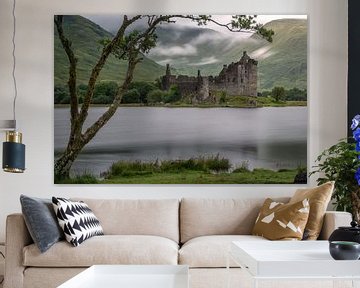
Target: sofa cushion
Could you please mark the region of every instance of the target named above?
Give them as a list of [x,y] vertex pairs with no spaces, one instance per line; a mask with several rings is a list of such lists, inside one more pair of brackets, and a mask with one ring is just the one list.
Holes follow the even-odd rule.
[[93,212],[99,220],[102,226],[105,235],[150,235],[166,237],[177,242],[179,241],[179,199],[141,199],[137,200],[119,199],[85,199],[75,198],[74,200],[80,200],[85,202]]
[[264,203],[260,211],[252,232],[253,235],[262,236],[270,240],[301,240],[303,236],[305,227],[309,216],[309,212],[310,208],[308,198],[295,203],[288,203],[286,204],[267,198]]
[[[179,251],[179,264],[184,265],[188,265],[191,267],[201,268],[210,267],[217,268],[222,267],[226,267],[227,263],[227,258],[230,247],[232,241],[269,241],[262,237],[249,235],[215,235],[213,236],[203,236],[192,239],[185,243]],[[240,267],[235,262],[231,260],[229,265],[232,267]]]
[[95,236],[103,235],[103,230],[98,219],[96,217],[92,211],[87,205],[86,203],[79,201],[71,201],[67,199],[63,198],[56,197],[52,197],[53,206],[60,226],[64,232],[66,240],[74,246],[78,246],[88,239]]
[[86,241],[81,245],[75,248],[66,241],[57,242],[51,249],[42,254],[40,252],[34,244],[24,247],[23,254],[23,261],[25,266],[48,267],[86,267],[97,264],[141,264],[145,265],[156,264],[165,264],[176,265],[178,258],[178,244],[171,240],[163,237],[155,236],[129,235],[106,235],[102,236],[96,236]]
[[[202,199],[186,198],[181,200],[180,213],[180,220],[181,242],[184,243],[189,240],[196,237],[210,235],[249,235],[251,232],[261,206],[262,206],[264,199]],[[288,198],[283,198],[278,201],[288,201]]]
[[330,181],[323,184],[315,188],[299,189],[295,192],[294,196],[290,199],[290,203],[294,203],[305,199],[309,199],[310,207],[309,217],[305,229],[307,236],[304,240],[315,240],[319,237],[323,224],[324,216],[328,205],[331,199],[332,194],[334,189],[334,181]]
[[34,242],[38,247],[41,252],[45,252],[53,245],[57,242],[64,238],[64,234],[58,223],[53,207],[51,199],[43,199],[21,195],[20,200],[23,216],[27,227],[30,234]]

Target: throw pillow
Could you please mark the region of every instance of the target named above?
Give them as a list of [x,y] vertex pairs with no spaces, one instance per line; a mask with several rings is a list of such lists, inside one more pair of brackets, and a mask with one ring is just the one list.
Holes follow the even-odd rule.
[[305,199],[309,199],[310,209],[309,217],[307,224],[305,228],[305,234],[309,235],[303,239],[305,240],[316,240],[320,233],[322,228],[324,216],[328,205],[331,199],[332,194],[334,187],[334,181],[326,183],[314,188],[304,189],[298,189],[294,195],[291,199],[289,203],[294,203]]
[[53,197],[52,200],[57,219],[60,225],[64,232],[67,241],[75,246],[78,246],[86,240],[94,236],[103,235],[103,230],[101,226],[99,221],[88,206],[88,205],[83,202],[77,202],[62,198]]
[[253,235],[262,236],[270,240],[301,240],[303,235],[305,226],[307,222],[309,214],[309,204],[307,199],[291,204],[286,204],[274,201],[268,197],[265,201],[260,211],[252,232]]
[[64,234],[59,225],[55,214],[52,205],[51,199],[43,199],[25,196],[26,195],[20,195],[20,200],[22,211],[23,216],[28,230],[34,242],[42,253],[46,251],[58,241],[64,238]]

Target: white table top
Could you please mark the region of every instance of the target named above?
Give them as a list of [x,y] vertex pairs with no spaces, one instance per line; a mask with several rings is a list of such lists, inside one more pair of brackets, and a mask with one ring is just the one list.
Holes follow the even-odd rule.
[[181,288],[188,288],[188,266],[180,265],[94,265],[74,277],[58,287],[59,288],[97,288],[101,287],[112,288]]
[[329,245],[328,241],[263,241],[259,242],[251,241],[237,241],[232,243],[230,252],[235,261],[241,266],[246,268],[253,276],[260,277],[344,277],[360,277],[360,260],[334,260],[329,253]]

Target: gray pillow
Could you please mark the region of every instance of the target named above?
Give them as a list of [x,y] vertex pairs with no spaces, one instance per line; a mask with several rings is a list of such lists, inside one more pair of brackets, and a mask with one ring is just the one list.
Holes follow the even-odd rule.
[[53,207],[51,199],[43,199],[25,196],[26,195],[21,195],[20,198],[22,209],[23,216],[25,220],[26,225],[32,238],[34,242],[42,253],[46,251],[58,241],[64,238],[63,232],[58,223]]

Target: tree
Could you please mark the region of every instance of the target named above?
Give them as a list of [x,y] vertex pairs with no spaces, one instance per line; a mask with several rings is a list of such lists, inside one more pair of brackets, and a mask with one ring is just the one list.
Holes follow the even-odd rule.
[[129,90],[125,93],[124,94],[122,99],[122,103],[128,104],[129,103],[141,103],[140,98],[140,94],[137,89],[134,88]]
[[284,99],[285,97],[285,91],[284,87],[279,87],[277,86],[272,89],[272,93],[271,93],[273,98],[274,98],[276,102],[280,102],[279,101]]
[[[92,69],[88,82],[86,92],[82,99],[83,104],[79,108],[79,98],[76,87],[77,81],[77,58],[72,48],[71,42],[67,37],[63,29],[63,15],[55,15],[54,21],[58,36],[69,61],[69,71],[68,86],[70,98],[70,134],[66,148],[60,157],[56,160],[54,169],[55,179],[59,179],[68,178],[71,166],[81,151],[84,147],[112,117],[121,103],[123,95],[126,93],[133,79],[134,70],[137,64],[142,61],[142,55],[148,53],[152,48],[156,46],[156,28],[163,23],[175,23],[176,19],[183,18],[190,19],[199,25],[205,25],[210,22],[223,27],[233,32],[255,32],[271,42],[274,31],[266,29],[256,21],[256,16],[248,15],[235,15],[229,23],[220,23],[212,18],[210,15],[137,15],[130,17],[124,15],[120,26],[115,36],[111,39],[105,39],[102,41],[103,47],[101,54],[97,62]],[[96,81],[108,58],[112,54],[119,59],[128,61],[124,80],[119,86],[112,102],[107,109],[97,120],[84,130],[84,124],[87,118],[89,109],[93,98]],[[146,27],[141,31],[135,30],[131,30],[130,26],[138,21],[145,22]]]

